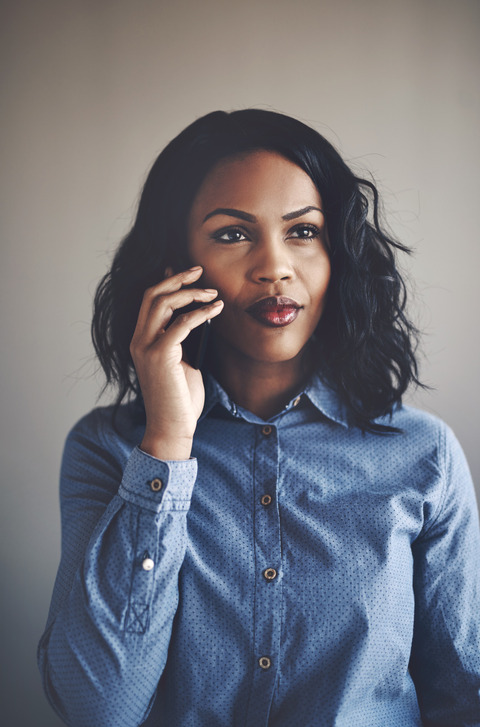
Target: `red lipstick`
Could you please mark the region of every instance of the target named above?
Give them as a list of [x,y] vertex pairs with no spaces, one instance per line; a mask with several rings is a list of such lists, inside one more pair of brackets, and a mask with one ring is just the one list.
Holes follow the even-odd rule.
[[288,325],[296,319],[302,307],[302,306],[295,301],[289,298],[281,296],[273,296],[259,300],[247,308],[246,312],[258,321],[263,324],[270,327],[283,327]]

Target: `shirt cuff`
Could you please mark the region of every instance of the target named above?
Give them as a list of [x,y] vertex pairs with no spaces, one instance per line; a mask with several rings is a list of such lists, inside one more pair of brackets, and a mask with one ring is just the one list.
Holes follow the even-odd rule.
[[188,510],[197,473],[197,460],[193,458],[181,461],[167,461],[159,460],[136,447],[132,452],[127,462],[118,494],[125,500],[132,503],[155,512],[178,510]]

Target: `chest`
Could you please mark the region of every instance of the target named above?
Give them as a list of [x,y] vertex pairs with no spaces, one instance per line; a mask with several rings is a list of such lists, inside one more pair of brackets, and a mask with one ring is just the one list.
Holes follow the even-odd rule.
[[244,585],[263,568],[274,567],[278,578],[287,576],[293,588],[313,597],[327,586],[358,590],[365,581],[371,586],[399,572],[406,583],[411,582],[411,544],[422,530],[426,506],[436,496],[438,475],[427,459],[405,459],[397,442],[348,436],[339,429],[314,421],[282,427],[253,425],[246,422],[212,421],[200,434],[193,453],[198,459],[198,475],[188,520],[190,548],[196,563],[208,563],[227,581],[240,579]]

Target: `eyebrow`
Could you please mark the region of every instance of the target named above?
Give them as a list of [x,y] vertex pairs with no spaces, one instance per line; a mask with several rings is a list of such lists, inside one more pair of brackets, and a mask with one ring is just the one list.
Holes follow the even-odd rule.
[[[202,223],[204,223],[210,218],[216,215],[225,215],[242,219],[249,222],[256,223],[257,219],[255,216],[241,210],[230,208],[217,208],[206,215]],[[288,221],[299,217],[311,211],[318,211],[324,214],[322,209],[313,205],[309,205],[301,209],[290,212],[282,216],[282,219]]]

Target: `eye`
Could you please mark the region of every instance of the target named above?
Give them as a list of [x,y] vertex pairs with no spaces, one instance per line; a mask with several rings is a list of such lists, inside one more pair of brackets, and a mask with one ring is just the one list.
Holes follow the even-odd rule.
[[321,234],[319,228],[314,225],[310,224],[300,224],[291,229],[288,236],[300,239],[312,239],[317,237]]
[[232,227],[224,228],[217,231],[212,234],[212,238],[220,242],[229,243],[241,242],[247,239],[246,234],[240,228]]

